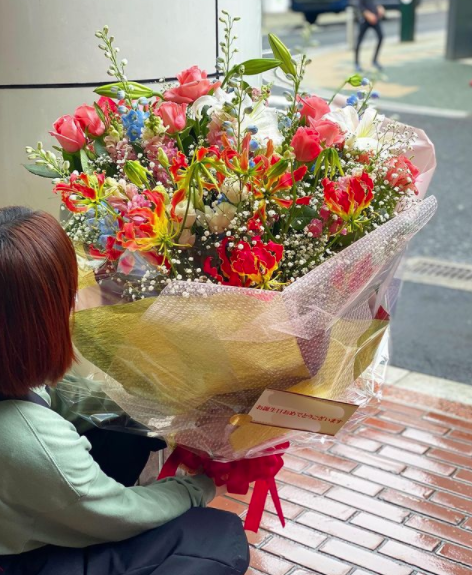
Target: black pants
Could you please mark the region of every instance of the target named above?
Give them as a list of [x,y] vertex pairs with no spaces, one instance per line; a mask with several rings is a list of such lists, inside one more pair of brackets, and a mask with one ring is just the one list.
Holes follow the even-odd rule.
[[359,28],[359,33],[355,51],[355,61],[356,65],[359,65],[359,53],[361,45],[365,35],[369,28],[371,28],[376,32],[378,40],[374,55],[373,62],[376,63],[378,58],[382,43],[383,39],[383,33],[380,21],[377,21],[376,24],[371,24],[365,20],[361,20]]
[[[181,516],[155,529],[124,541],[96,545],[84,548],[68,548],[49,545],[33,551],[13,556],[0,556],[0,575],[242,575],[247,571],[249,560],[248,544],[240,518],[231,513],[209,508],[193,508]],[[126,485],[133,485],[144,467],[151,451],[161,449],[166,445],[159,440],[113,431],[95,429],[86,434],[92,444],[92,455],[108,475]]]

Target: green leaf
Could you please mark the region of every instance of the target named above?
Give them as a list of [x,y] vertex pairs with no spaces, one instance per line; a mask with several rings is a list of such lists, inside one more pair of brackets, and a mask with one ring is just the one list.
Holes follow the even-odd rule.
[[270,168],[267,173],[267,177],[270,178],[276,178],[284,174],[287,169],[288,165],[288,161],[284,159],[281,159]]
[[97,157],[103,155],[108,155],[108,153],[105,145],[102,138],[94,140],[94,149],[97,156]]
[[83,173],[90,173],[90,168],[89,159],[84,149],[80,149],[80,159]]
[[251,59],[244,62],[240,64],[235,67],[237,70],[240,66],[244,66],[244,75],[256,75],[272,69],[277,67],[281,65],[283,61],[276,59],[263,58],[259,59]]
[[290,74],[296,77],[297,75],[297,71],[292,59],[291,53],[287,47],[277,36],[273,34],[269,34],[268,37],[269,43],[275,58],[276,59],[281,61],[280,67],[286,74]]
[[99,105],[95,102],[93,103],[96,112],[101,121],[106,125],[107,123],[106,117]]
[[28,171],[35,175],[47,178],[56,178],[60,175],[55,171],[48,169],[45,165],[29,164],[22,164]]
[[296,230],[299,231],[303,230],[313,219],[317,217],[318,213],[317,211],[309,206],[297,206],[294,211],[293,219],[291,223],[291,227]]

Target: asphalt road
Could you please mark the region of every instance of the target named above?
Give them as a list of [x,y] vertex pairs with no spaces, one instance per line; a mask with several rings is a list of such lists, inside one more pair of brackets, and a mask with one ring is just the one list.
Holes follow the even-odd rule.
[[[405,281],[392,323],[391,363],[395,366],[472,385],[472,292]],[[400,121],[424,129],[436,146],[438,167],[429,191],[438,198],[438,210],[434,218],[411,242],[407,257],[426,257],[453,262],[472,264],[472,185],[470,151],[472,128],[472,117],[464,119],[454,119],[409,113],[396,114]],[[345,42],[345,24],[333,24],[319,27],[315,36],[321,47]],[[421,32],[434,31],[445,27],[445,13],[420,14],[417,20],[417,30]],[[278,34],[289,47],[293,48],[300,45],[300,30],[291,28]],[[400,21],[396,18],[385,23],[385,33],[391,36],[398,35]]]

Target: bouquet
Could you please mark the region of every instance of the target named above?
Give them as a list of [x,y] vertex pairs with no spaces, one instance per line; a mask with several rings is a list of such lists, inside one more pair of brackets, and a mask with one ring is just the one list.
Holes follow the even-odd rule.
[[[96,33],[115,82],[95,89],[100,99],[56,120],[51,134],[58,140],[57,153],[45,150],[41,144],[26,151],[35,163],[25,166],[36,175],[50,177],[68,215],[63,224],[76,247],[81,275],[79,306],[74,322],[75,344],[87,366],[86,375],[103,383],[85,388],[70,381],[59,389],[82,417],[124,429],[164,436],[174,450],[162,473],[173,474],[180,463],[203,470],[238,494],[257,481],[246,527],[257,529],[268,490],[278,505],[274,477],[282,465],[281,454],[304,439],[322,442],[359,421],[380,396],[378,375],[373,375],[398,289],[393,276],[408,242],[435,212],[435,198],[423,199],[435,166],[434,149],[423,132],[384,118],[370,103],[376,95],[370,80],[354,74],[344,84],[356,90],[346,101],[336,95],[328,102],[301,89],[308,58],[294,58],[277,36],[268,35],[274,57],[234,64],[233,31],[238,20],[223,12],[225,34],[214,80],[195,65],[178,75],[178,84],[155,89],[129,80],[107,26]],[[293,87],[283,111],[270,106],[271,85],[251,87],[248,78],[279,67]],[[112,406],[91,407],[87,400],[104,392],[115,402]]]

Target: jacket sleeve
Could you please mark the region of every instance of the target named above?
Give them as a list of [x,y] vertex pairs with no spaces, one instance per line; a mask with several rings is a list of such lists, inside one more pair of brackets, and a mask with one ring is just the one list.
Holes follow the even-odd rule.
[[89,452],[91,446],[86,438],[80,436],[72,425],[53,412],[36,406],[20,405],[19,410],[36,409],[34,421],[28,423],[36,444],[35,452],[39,452],[39,459],[35,456],[37,463],[27,470],[29,485],[35,485],[35,490],[30,491],[26,505],[35,515],[35,525],[36,539],[40,539],[42,532],[50,532],[51,525],[55,526],[62,545],[80,547],[102,542],[123,540],[163,524],[181,515],[192,507],[203,507],[214,497],[215,489],[213,481],[205,476],[171,478],[155,482],[147,486],[125,487],[104,474]]

